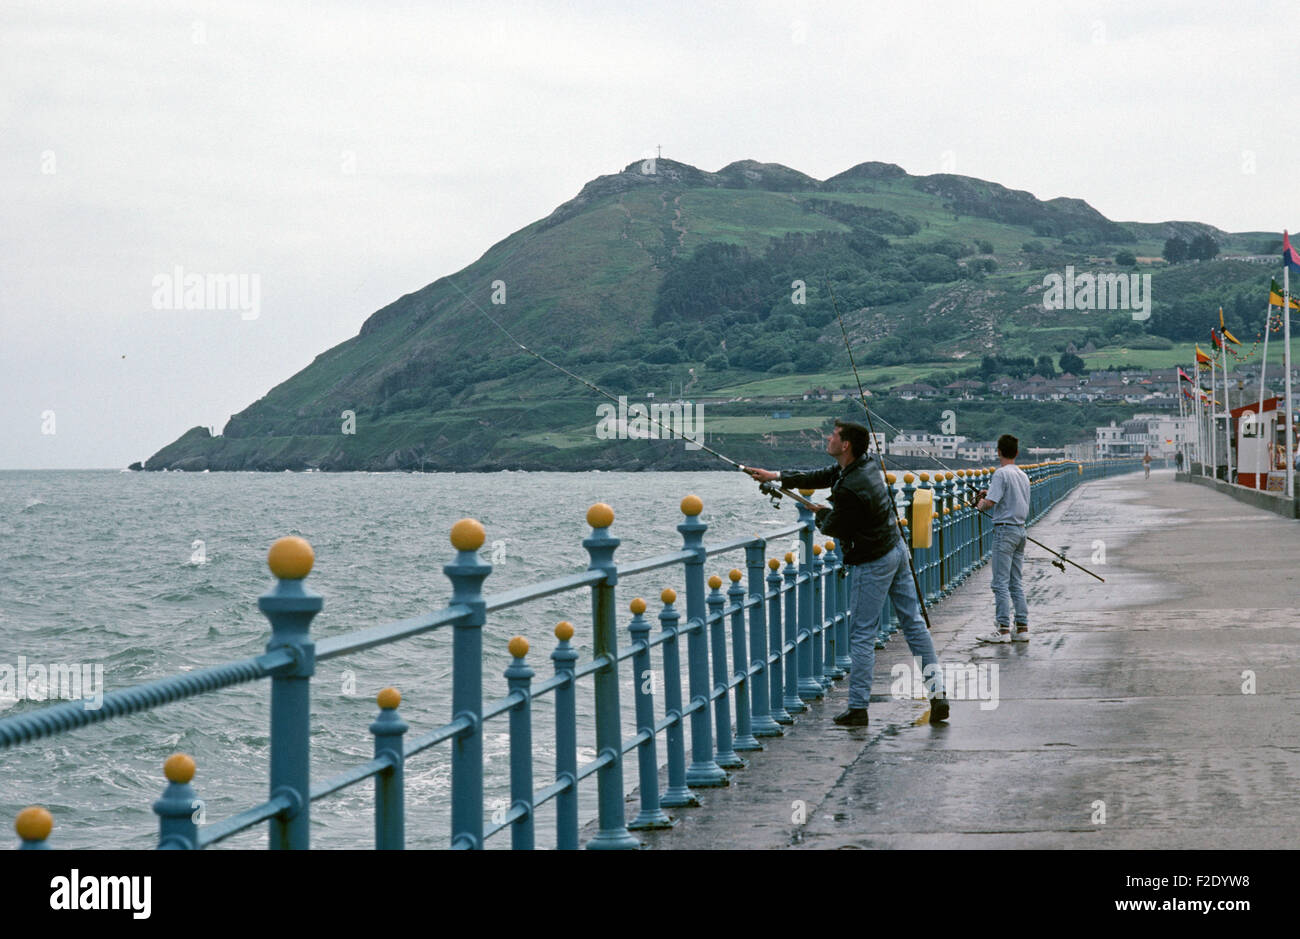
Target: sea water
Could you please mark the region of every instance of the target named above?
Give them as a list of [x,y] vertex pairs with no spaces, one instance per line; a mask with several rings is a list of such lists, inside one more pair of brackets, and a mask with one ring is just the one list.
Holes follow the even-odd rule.
[[[352,473],[128,473],[116,471],[0,471],[0,665],[87,666],[108,692],[162,677],[262,654],[270,629],[255,601],[274,582],[265,564],[267,547],[281,535],[301,535],[313,545],[317,562],[306,584],[325,598],[310,632],[317,639],[445,608],[451,587],[441,568],[455,557],[448,531],[460,517],[477,517],[488,533],[480,557],[494,566],[483,587],[487,595],[587,568],[585,509],[607,501],[617,514],[610,533],[623,540],[614,557],[622,563],[680,549],[681,497],[694,492],[705,501],[706,545],[773,531],[796,520],[792,506],[775,510],[739,472],[406,474]],[[268,799],[270,682],[264,679],[13,747],[0,758],[0,824],[31,803],[45,805],[56,819],[51,845],[66,848],[152,848],[157,842],[157,819],[150,806],[163,792],[162,762],[175,751],[193,755],[204,824],[210,824]],[[451,630],[443,629],[364,652],[320,662],[311,684],[312,783],[372,758],[376,692],[390,685],[400,689],[409,740],[451,720]],[[532,644],[527,659],[539,682],[551,676],[555,623],[573,621],[580,665],[591,657],[591,592],[585,588],[491,614],[483,633],[485,702],[504,696],[508,639],[521,634]],[[442,848],[449,842],[450,766],[447,744],[414,756],[406,766],[407,846]],[[327,848],[373,847],[373,782],[367,781],[312,804],[312,846]],[[507,716],[502,715],[485,726],[485,826],[509,803]],[[618,586],[619,646],[626,649],[629,600],[642,595],[656,632],[660,590],[671,585],[684,598],[681,565],[623,579]],[[554,780],[553,695],[534,705],[534,786],[539,790]],[[578,684],[580,765],[595,758],[590,677]],[[623,734],[634,734],[630,661],[621,664]],[[54,704],[0,692],[0,718]],[[554,803],[537,812],[538,845],[554,844]],[[267,844],[264,826],[223,841],[222,847],[262,848]],[[745,562],[740,550],[709,559],[705,572],[722,575]],[[595,778],[581,785],[582,821],[595,816]],[[623,774],[628,790],[636,785],[635,757],[630,753]],[[769,557],[791,550],[792,535],[770,543]],[[501,832],[488,847],[507,847],[510,834]],[[810,452],[809,467],[830,461]]]

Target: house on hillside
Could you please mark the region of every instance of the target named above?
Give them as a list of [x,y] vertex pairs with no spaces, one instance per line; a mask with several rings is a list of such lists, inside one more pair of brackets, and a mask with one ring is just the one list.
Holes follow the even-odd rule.
[[970,380],[958,380],[947,385],[943,388],[951,396],[969,399],[974,395],[980,392],[984,389],[984,385],[978,381]]
[[905,400],[911,400],[919,398],[934,398],[940,395],[939,389],[925,383],[909,383],[896,386],[892,390],[893,394]]

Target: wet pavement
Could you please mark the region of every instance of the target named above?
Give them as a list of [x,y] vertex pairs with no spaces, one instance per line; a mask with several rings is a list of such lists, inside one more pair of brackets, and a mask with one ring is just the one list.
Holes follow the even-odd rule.
[[829,718],[846,706],[847,688],[842,681],[762,752],[747,754],[749,767],[732,772],[729,788],[696,791],[701,807],[669,810],[677,823],[671,831],[637,833],[649,848],[1285,848],[1300,839],[1300,738],[1295,721],[1300,708],[1300,524],[1158,472],[1099,481],[1079,488],[1028,533],[1103,575],[1104,585],[1073,568],[1063,575],[1033,544],[1026,549],[1025,580],[1030,609],[1031,642],[983,646],[974,637],[991,629],[993,604],[987,564],[930,612],[941,663],[966,667],[962,691],[973,700],[953,700],[950,722],[930,726],[925,701],[891,697],[891,666],[911,661],[900,633],[878,654],[868,728],[838,728]]

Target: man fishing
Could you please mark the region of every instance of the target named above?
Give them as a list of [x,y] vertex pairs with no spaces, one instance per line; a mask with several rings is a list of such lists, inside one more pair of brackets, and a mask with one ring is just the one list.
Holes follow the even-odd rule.
[[931,700],[931,723],[948,720],[949,710],[934,646],[921,611],[909,564],[908,550],[902,538],[881,467],[873,457],[867,455],[868,429],[863,424],[838,419],[828,440],[827,453],[836,459],[836,465],[810,472],[777,472],[746,466],[746,472],[761,483],[779,479],[782,488],[830,488],[831,507],[816,505],[815,518],[818,530],[837,539],[844,550],[844,563],[852,568],[850,647],[851,662],[848,709],[832,719],[841,726],[867,726],[871,684],[875,658],[875,642],[886,597],[891,598],[910,651],[921,657],[923,672],[934,696]]
[[[1028,611],[1022,584],[1022,568],[1027,537],[1025,531],[1031,498],[1031,486],[1028,477],[1015,463],[1018,452],[1018,438],[1004,433],[997,441],[1000,467],[994,474],[987,490],[980,490],[976,508],[981,511],[992,509],[993,536],[992,557],[992,588],[995,599],[995,632],[977,637],[979,641],[989,643],[1027,642],[1029,638]],[[1010,632],[1013,613],[1016,629],[1014,636]]]

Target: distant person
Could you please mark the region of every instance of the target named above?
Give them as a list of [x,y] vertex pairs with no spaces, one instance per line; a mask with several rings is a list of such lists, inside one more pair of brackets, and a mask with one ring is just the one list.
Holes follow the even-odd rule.
[[1150,466],[1152,459],[1149,451],[1144,452],[1143,462],[1145,474],[1145,478],[1149,480],[1150,474]]
[[[1013,641],[1028,641],[1029,626],[1027,605],[1022,586],[1022,571],[1026,539],[1025,527],[1030,505],[1030,480],[1014,462],[1018,454],[1018,439],[1010,434],[1003,434],[997,441],[1000,466],[993,476],[988,489],[980,491],[976,507],[982,511],[991,509],[993,528],[992,563],[992,588],[995,599],[996,632],[977,637],[981,642],[1002,643]],[[1014,611],[1015,635],[1010,633]]]
[[1183,468],[1183,455],[1181,450],[1176,452],[1175,456],[1176,468],[1177,472],[1181,472]]
[[844,550],[844,563],[852,568],[849,696],[848,709],[832,718],[840,726],[868,726],[868,709],[875,659],[875,643],[886,597],[891,598],[910,651],[920,657],[928,689],[932,692],[930,723],[948,720],[949,709],[932,640],[922,613],[909,566],[909,560],[880,463],[866,454],[869,430],[860,423],[837,419],[825,452],[836,459],[836,465],[809,472],[777,472],[746,466],[745,471],[760,482],[780,479],[782,487],[829,488],[832,507],[818,506],[814,515],[818,530],[837,539]]

